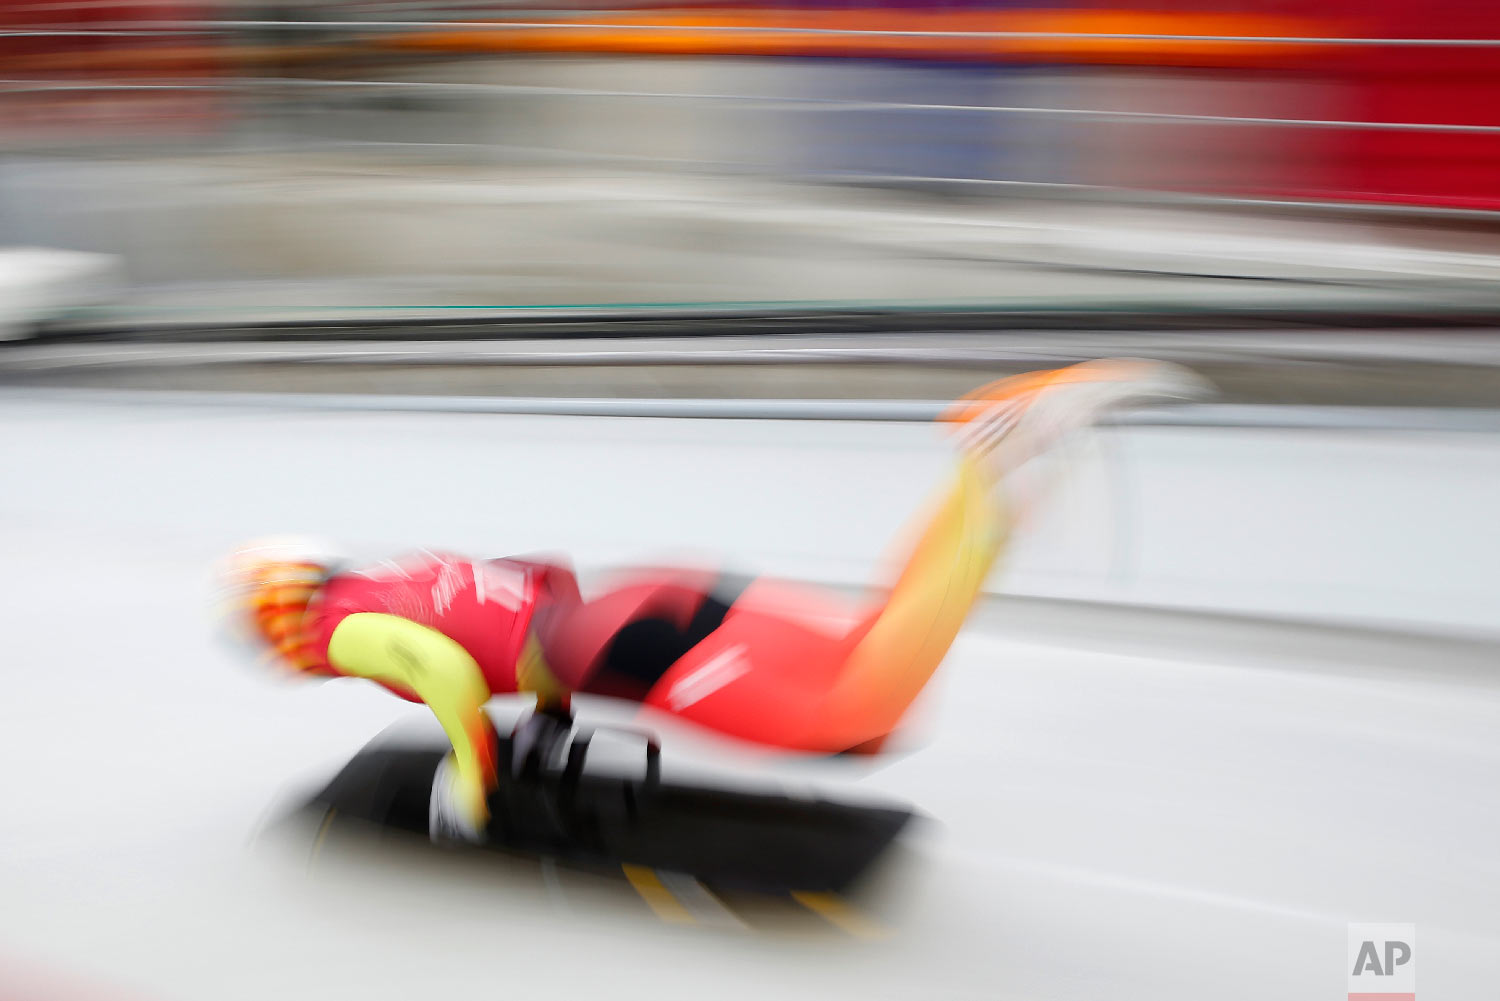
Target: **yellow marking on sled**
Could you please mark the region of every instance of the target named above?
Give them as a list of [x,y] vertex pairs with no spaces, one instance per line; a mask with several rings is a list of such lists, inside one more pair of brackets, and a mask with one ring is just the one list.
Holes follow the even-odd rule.
[[626,877],[642,898],[661,920],[675,924],[694,924],[696,920],[691,913],[664,884],[656,872],[648,867],[624,863],[621,868]]
[[851,936],[867,939],[884,939],[890,936],[890,931],[866,916],[834,893],[794,891],[791,895],[793,899]]

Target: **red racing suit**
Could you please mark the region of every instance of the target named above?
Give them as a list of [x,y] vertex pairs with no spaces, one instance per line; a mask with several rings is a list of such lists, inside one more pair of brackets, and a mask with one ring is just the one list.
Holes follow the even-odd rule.
[[[461,645],[478,665],[491,691],[499,695],[517,691],[517,667],[545,580],[562,568],[519,560],[474,560],[450,554],[424,552],[365,568],[333,574],[309,606],[303,632],[327,673],[340,673],[328,663],[328,647],[335,629],[351,614],[380,613],[401,617],[438,631]],[[397,694],[415,701],[413,693],[388,685]]]

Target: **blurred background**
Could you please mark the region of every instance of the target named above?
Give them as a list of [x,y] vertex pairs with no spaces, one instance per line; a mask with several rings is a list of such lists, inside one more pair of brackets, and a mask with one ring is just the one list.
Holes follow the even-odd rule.
[[[111,254],[121,284],[102,316],[284,318],[286,310],[738,303],[875,304],[1298,299],[1295,289],[1246,288],[1244,278],[1329,281],[1492,278],[1487,213],[1500,206],[1500,120],[1495,119],[1497,13],[1472,0],[1341,2],[1000,3],[627,5],[597,9],[481,3],[7,2],[0,11],[0,226],[5,242]],[[1361,299],[1346,287],[1323,297]]]
[[[1326,998],[1343,992],[1349,923],[1416,922],[1423,998],[1480,998],[1500,967],[1500,806],[1500,617],[1500,7],[1477,0],[1221,0],[616,4],[8,0],[0,5],[0,587],[13,641],[0,672],[0,996],[392,998],[474,990],[637,997]],[[878,893],[826,907],[693,901],[690,928],[663,923],[630,886],[543,867],[484,866],[287,827],[284,815],[386,725],[422,727],[422,710],[353,685],[277,686],[212,641],[203,596],[211,561],[245,537],[317,532],[374,558],[423,544],[480,554],[566,551],[583,569],[686,552],[852,591],[879,577],[883,548],[951,465],[951,445],[929,425],[949,400],[994,377],[1108,355],[1173,359],[1213,380],[1215,400],[1125,415],[1070,451],[1067,487],[1016,543],[921,709],[913,750],[872,765],[754,757],[658,719],[668,776],[695,769],[901,801],[931,819]]]

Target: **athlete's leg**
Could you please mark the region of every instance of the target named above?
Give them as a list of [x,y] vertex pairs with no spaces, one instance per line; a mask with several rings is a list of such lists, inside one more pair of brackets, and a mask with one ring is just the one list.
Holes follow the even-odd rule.
[[1007,379],[982,388],[952,407],[945,419],[957,425],[961,454],[956,479],[934,511],[882,607],[873,614],[869,627],[850,652],[837,681],[822,700],[820,742],[850,747],[890,732],[920,692],[950,648],[1020,514],[1041,502],[1052,473],[1032,463],[1070,432],[1093,423],[1104,412],[1134,399],[1191,395],[1202,385],[1180,368],[1152,363],[1105,361]]
[[971,608],[1008,535],[1010,522],[980,461],[966,456],[918,531],[902,569],[877,606],[854,606],[824,589],[769,579],[753,580],[729,610],[721,626],[674,664],[647,695],[646,702],[711,728],[763,744],[837,754],[887,736],[933,674]]
[[1181,370],[1138,363],[1100,363],[994,383],[955,411],[963,451],[954,479],[926,519],[903,567],[879,607],[839,623],[836,600],[769,581],[754,581],[727,615],[723,625],[674,665],[648,695],[649,703],[724,732],[758,742],[805,750],[839,752],[880,740],[893,729],[936,670],[973,605],[1012,528],[1018,508],[1037,499],[1020,500],[1023,469],[1071,429],[1090,423],[1103,411],[1135,397],[1182,395],[1193,385]]
[[834,684],[822,698],[816,734],[807,738],[822,747],[849,749],[889,734],[935,672],[981,593],[981,589],[1010,534],[1011,520],[1003,499],[997,497],[979,462],[964,456],[952,484],[938,504],[883,604],[868,617],[860,638],[848,654]]

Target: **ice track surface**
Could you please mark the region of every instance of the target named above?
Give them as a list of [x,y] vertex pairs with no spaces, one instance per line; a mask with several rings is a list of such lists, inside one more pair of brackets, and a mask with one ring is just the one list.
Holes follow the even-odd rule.
[[[753,758],[757,776],[908,801],[936,820],[908,845],[880,894],[847,910],[766,920],[704,903],[692,925],[659,922],[629,886],[556,872],[480,867],[425,851],[313,842],[278,818],[382,728],[424,713],[360,682],[302,685],[275,681],[218,643],[206,621],[207,564],[240,537],[298,528],[339,536],[367,555],[419,542],[487,554],[545,548],[570,550],[586,563],[713,548],[741,567],[841,580],[862,577],[948,461],[931,428],[879,425],[314,414],[0,401],[0,529],[7,650],[0,664],[0,994],[147,999],[510,997],[675,998],[1318,999],[1343,997],[1348,921],[1414,921],[1423,1001],[1493,997],[1500,960],[1500,689],[1483,673],[1387,656],[1370,670],[1292,652],[1247,657],[1227,632],[1221,648],[1179,644],[1159,620],[1143,620],[1131,645],[1111,648],[1083,615],[1050,632],[988,610],[962,636],[918,718],[921,747],[880,769]],[[666,732],[665,769],[731,766],[732,749],[692,733]],[[1155,450],[1205,449],[1205,430],[1144,431]],[[1469,438],[1464,446],[1493,468],[1496,444]],[[1219,462],[1256,461],[1226,438]]]

